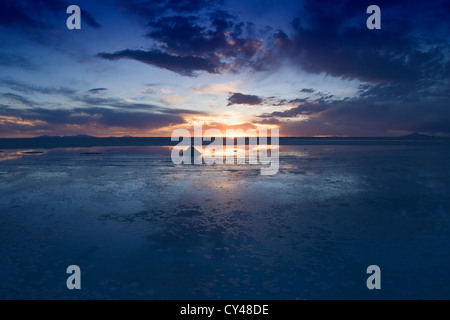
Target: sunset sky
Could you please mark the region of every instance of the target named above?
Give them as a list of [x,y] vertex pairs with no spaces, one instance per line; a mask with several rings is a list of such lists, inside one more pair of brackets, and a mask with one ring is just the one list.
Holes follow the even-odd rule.
[[[450,1],[442,0],[419,1],[351,0],[334,1],[300,0],[291,1],[253,0],[194,1],[156,0],[111,0],[105,1],[65,0],[1,0],[0,8],[0,137],[31,137],[44,135],[147,136],[170,136],[175,128],[191,128],[194,121],[202,122],[205,128],[279,128],[281,136],[399,136],[415,132],[450,136]],[[370,30],[366,27],[367,7],[373,4],[380,6],[382,14],[382,30]],[[82,30],[67,30],[67,7],[73,4],[80,6],[82,11]]]

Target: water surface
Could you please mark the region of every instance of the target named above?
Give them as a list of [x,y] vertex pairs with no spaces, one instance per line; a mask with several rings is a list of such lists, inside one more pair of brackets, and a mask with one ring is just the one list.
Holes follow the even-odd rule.
[[[280,148],[280,172],[274,176],[262,176],[258,165],[176,166],[172,164],[169,146],[2,150],[0,156],[0,271],[2,275],[0,298],[105,299],[385,299],[450,299],[450,237],[450,150],[447,144],[413,144],[377,145],[285,145]],[[366,268],[374,263],[382,269],[382,291],[369,291],[366,287]],[[82,290],[73,292],[66,289],[66,268],[73,264],[80,266],[82,273]]]

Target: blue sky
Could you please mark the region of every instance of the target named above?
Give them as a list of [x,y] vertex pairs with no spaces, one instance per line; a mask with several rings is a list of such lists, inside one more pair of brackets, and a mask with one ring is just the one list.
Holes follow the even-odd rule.
[[[250,0],[196,1],[150,0],[69,1],[61,0],[2,0],[0,8],[0,137],[30,137],[43,135],[150,136],[170,136],[175,128],[191,128],[194,122],[202,122],[205,128],[279,128],[281,136],[397,136],[415,132],[450,136],[450,22],[450,3],[444,0],[420,1],[364,1],[358,0],[326,1],[300,0],[292,1]],[[82,30],[68,30],[66,26],[66,8],[74,3],[82,9]],[[370,30],[366,28],[367,6],[377,4],[382,11],[382,30]]]

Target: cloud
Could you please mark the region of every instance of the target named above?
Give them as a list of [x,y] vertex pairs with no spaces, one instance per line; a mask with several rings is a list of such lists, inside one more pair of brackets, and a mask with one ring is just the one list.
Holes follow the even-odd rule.
[[[236,68],[247,65],[249,61],[262,49],[262,43],[251,35],[255,32],[251,23],[238,22],[236,17],[223,10],[217,10],[202,16],[198,15],[182,16],[178,15],[166,17],[162,17],[149,23],[150,30],[146,36],[157,43],[159,47],[165,48],[167,52],[178,55],[184,55],[186,54],[218,62],[227,67],[222,69],[224,70]],[[230,59],[234,60],[232,63]]]
[[169,70],[185,76],[193,76],[197,72],[207,72],[213,74],[222,73],[227,71],[236,72],[245,67],[251,66],[252,61],[263,55],[263,33],[257,32],[253,23],[238,21],[238,18],[225,11],[218,8],[222,1],[194,1],[193,3],[183,2],[164,1],[157,3],[139,3],[135,1],[123,7],[130,9],[135,12],[138,7],[145,12],[150,8],[160,13],[153,16],[154,12],[148,16],[142,13],[137,13],[141,18],[146,17],[146,26],[148,30],[145,37],[152,42],[153,49],[146,51],[126,49],[115,53],[100,53],[99,57],[111,60],[126,58],[133,59],[151,65]]
[[[104,127],[116,127],[134,129],[145,129],[147,130],[160,128],[172,125],[185,123],[184,119],[179,115],[170,113],[131,112],[105,108],[80,108],[68,110],[54,110],[42,108],[20,109],[13,109],[6,106],[0,106],[0,116],[15,118],[30,122],[39,122],[41,129],[44,128],[50,130],[56,126],[61,126],[76,125],[82,128],[93,124]],[[19,122],[17,126],[22,126]]]
[[164,109],[164,113],[168,114],[185,115],[207,115],[205,112],[193,110],[185,109]]
[[[229,95],[228,105],[263,105],[265,110],[276,111],[260,115],[255,120],[266,123],[277,123],[283,130],[300,135],[385,135],[397,130],[412,131],[448,132],[450,96],[449,25],[450,6],[447,1],[435,0],[424,3],[403,0],[395,1],[379,0],[377,4],[382,8],[382,30],[367,30],[366,25],[368,0],[317,1],[309,0],[298,1],[298,10],[286,11],[282,19],[291,20],[291,27],[275,28],[285,23],[280,20],[272,26],[256,25],[237,16],[238,8],[226,8],[223,1],[195,0],[159,0],[155,1],[135,0],[114,0],[114,6],[105,6],[105,16],[117,10],[139,20],[143,29],[136,31],[129,40],[134,43],[139,36],[142,41],[140,47],[98,50],[100,58],[112,61],[129,59],[190,77],[205,73],[217,75],[227,73],[243,73],[264,86],[267,82],[258,82],[266,76],[253,71],[270,72],[286,84],[280,92],[272,93],[278,86],[271,88],[269,97],[240,93],[242,86],[241,82],[215,85],[188,84],[191,89],[202,94]],[[149,113],[165,123],[171,118],[175,123],[186,114],[196,114],[193,110],[168,109],[158,105],[139,103],[109,96],[105,88],[83,87],[78,90],[68,86],[44,86],[44,80],[33,85],[10,80],[0,80],[0,84],[7,89],[0,92],[3,107],[21,109],[18,114],[11,114],[9,119],[25,117],[36,126],[45,122],[54,125],[106,126],[119,122],[119,116],[133,120],[136,114],[146,120]],[[59,42],[53,40],[66,34],[55,27],[64,29],[68,1],[58,0],[41,1],[23,0],[5,0],[0,2],[0,28],[8,35],[5,40],[17,38],[18,45],[0,54],[0,65],[23,69],[6,71],[35,71],[42,67],[34,65],[30,57],[10,50],[23,50],[29,41],[23,37],[46,37],[47,44]],[[359,92],[343,99],[346,89],[323,88],[326,83],[315,85],[307,82],[318,77],[302,77],[305,73],[344,79],[356,79],[349,86],[361,83]],[[298,80],[304,87],[291,86],[285,78],[284,69],[300,71]],[[92,27],[100,27],[97,22],[82,6],[84,23]],[[166,93],[156,88],[148,88],[149,95]],[[242,3],[244,13],[252,4]],[[59,124],[52,118],[57,116],[64,120]],[[65,110],[76,105],[76,112]],[[50,108],[61,108],[59,115]],[[68,54],[68,48],[62,48],[63,54]],[[342,88],[337,78],[332,80]],[[160,96],[148,97],[157,100]]]
[[294,118],[300,116],[309,116],[318,114],[326,110],[331,107],[321,101],[320,102],[308,103],[303,104],[291,109],[281,112],[275,112],[268,114],[261,115],[260,117],[267,118],[272,118],[276,117],[285,118]]
[[17,54],[11,55],[13,54],[10,54],[0,53],[0,66],[7,67],[14,67],[22,69],[28,71],[34,71],[38,70],[38,66],[31,61],[29,59]]
[[[88,108],[103,107],[110,109],[117,110],[121,112],[123,111],[140,113],[139,112],[166,114],[174,115],[188,114],[192,114],[199,115],[204,113],[199,111],[186,109],[171,109],[163,107],[157,105],[141,103],[131,102],[126,100],[109,97],[99,97],[96,95],[77,95],[79,94],[67,97],[76,102],[80,103],[84,105]],[[167,104],[171,104],[178,101],[183,98],[177,95],[166,98],[168,99],[161,101]]]
[[7,94],[1,94],[2,97],[10,101],[11,103],[16,104],[20,104],[31,107],[35,105],[36,104],[32,102],[26,98],[22,96],[10,93],[5,93]]
[[[4,85],[12,90],[31,96],[38,94],[59,96],[84,105],[88,107],[106,107],[116,109],[148,111],[162,113],[175,114],[174,110],[179,111],[180,114],[202,114],[201,112],[187,109],[169,109],[156,105],[131,102],[127,100],[104,96],[100,96],[94,93],[107,91],[107,88],[97,88],[89,90],[89,94],[84,94],[72,89],[64,87],[48,87],[34,86],[17,81],[9,80],[0,80],[0,84]],[[7,97],[15,98],[18,102],[20,98],[22,102],[26,102],[30,106],[37,105],[39,104],[21,96],[14,94],[7,94]],[[165,102],[173,102],[181,97],[177,96],[173,96],[173,100]]]
[[[147,84],[148,87],[142,90],[141,91],[142,94],[147,94],[151,95],[156,94],[168,94],[172,93],[172,90],[168,88],[164,87],[164,85],[160,84]],[[161,88],[156,88],[156,87],[160,87]]]
[[238,82],[227,82],[225,83],[214,84],[206,85],[197,85],[193,87],[191,87],[192,90],[198,93],[210,95],[226,95],[238,89],[240,83]]
[[109,90],[106,88],[96,88],[89,90],[90,93],[95,94],[99,94],[103,92]]
[[[288,101],[290,105],[291,104],[302,104],[309,101],[307,100],[310,98],[299,98],[295,99]],[[287,103],[282,104],[284,105]],[[285,100],[284,100],[285,102],[287,101]]]
[[146,88],[141,91],[142,93],[143,94],[147,94],[151,95],[159,93],[159,90],[157,90],[153,88]]
[[[68,88],[32,86],[24,83],[10,80],[4,80],[0,83],[22,94],[6,93],[1,95],[5,102],[0,106],[0,118],[2,125],[0,132],[5,136],[20,135],[39,135],[43,133],[52,134],[52,132],[77,133],[93,132],[102,135],[109,132],[114,132],[115,128],[139,134],[143,134],[147,131],[163,128],[174,125],[181,125],[185,123],[184,115],[205,115],[201,111],[183,109],[172,109],[150,104],[137,103],[127,100],[93,94],[97,92],[104,92],[106,88],[99,88],[91,89],[87,95]],[[44,108],[45,102],[37,103],[33,101],[36,94],[55,96],[77,103],[78,107],[69,109],[62,100],[51,108]],[[20,104],[23,108],[17,108],[15,104]]]
[[448,33],[450,22],[445,16],[450,14],[449,7],[444,1],[437,0],[425,5],[403,1],[382,1],[378,3],[382,9],[382,30],[376,31],[368,30],[365,25],[367,17],[365,10],[371,3],[367,1],[346,0],[338,2],[305,0],[301,18],[293,20],[291,31],[278,30],[273,37],[274,48],[254,65],[257,70],[276,71],[283,63],[311,74],[329,75],[338,78],[359,80],[361,84],[358,94],[345,98],[337,98],[333,92],[322,92],[315,88],[304,88],[300,92],[311,96],[304,99],[281,99],[280,102],[296,103],[298,107],[261,115],[255,120],[280,125],[283,134],[294,136],[328,135],[379,136],[391,135],[397,132],[418,132],[450,134],[450,92],[449,61],[450,43]]
[[278,125],[282,123],[281,121],[277,119],[272,117],[268,117],[268,118],[260,120],[257,120],[253,122],[257,124],[268,125]]
[[[450,79],[439,81],[431,81],[427,83],[420,82],[415,84],[404,83],[394,84],[389,83],[367,84],[361,85],[359,94],[352,98],[329,100],[319,99],[302,104],[289,110],[260,115],[256,121],[268,124],[275,124],[280,126],[282,135],[289,136],[314,136],[318,135],[355,136],[390,136],[399,132],[407,133],[420,132],[431,134],[443,134],[450,135],[450,92],[444,88],[450,87]],[[295,119],[301,115],[302,120]]]
[[251,105],[249,106],[259,105],[263,103],[263,99],[257,96],[253,95],[248,95],[240,93],[233,93],[228,99],[228,106],[237,105]]
[[[126,49],[113,53],[100,53],[101,57],[112,60],[128,58],[169,70],[187,76],[192,76],[197,72],[220,73],[245,71],[251,69],[258,71],[273,71],[286,64],[312,74],[324,74],[345,79],[357,79],[364,82],[413,82],[424,78],[442,69],[447,60],[449,47],[448,34],[449,23],[445,16],[450,14],[448,3],[440,0],[430,1],[425,8],[417,2],[380,0],[377,4],[382,7],[383,30],[368,30],[366,26],[366,9],[372,3],[368,0],[343,0],[338,2],[307,0],[298,2],[298,11],[292,11],[292,16],[285,16],[292,19],[291,28],[286,30],[276,29],[270,26],[259,26],[241,19],[225,7],[222,1],[135,1],[121,1],[121,10],[138,17],[143,21],[151,50],[145,51]],[[313,93],[312,89],[304,88],[301,93]],[[415,18],[420,11],[427,12],[419,19]],[[434,35],[430,38],[422,36],[424,31]],[[301,12],[301,17],[295,18],[296,12]]]
[[152,113],[142,112],[130,112],[101,108],[85,108],[83,109],[73,110],[76,112],[78,111],[89,115],[95,118],[95,122],[107,126],[129,128],[146,129],[154,129],[176,124],[181,124],[185,122],[181,116],[173,114]]
[[150,65],[169,70],[185,76],[194,76],[196,71],[205,71],[214,74],[218,73],[220,68],[220,63],[218,61],[213,61],[202,58],[191,56],[177,56],[168,54],[158,50],[147,51],[137,50],[123,50],[112,54],[106,53],[99,53],[98,56],[104,59],[113,61],[123,59],[125,58],[135,60]]
[[[381,82],[413,82],[424,78],[442,70],[445,59],[442,53],[449,49],[447,32],[449,25],[448,19],[443,18],[442,11],[437,3],[444,3],[440,1],[436,1],[426,9],[427,17],[423,19],[416,19],[417,15],[421,10],[420,4],[407,1],[383,1],[376,3],[382,7],[383,21],[382,30],[373,31],[366,28],[366,9],[371,1],[345,0],[339,2],[306,0],[302,17],[294,20],[292,24],[293,30],[289,35],[280,30],[275,37],[275,42],[277,49],[269,53],[259,64],[273,66],[279,65],[281,59],[286,59],[306,72],[314,74],[325,74],[346,79],[356,79],[366,82],[376,83]],[[438,37],[442,37],[440,46],[427,46],[421,45],[421,34],[426,30],[433,19],[437,25],[438,21],[444,21],[440,32],[435,32]]]
[[165,97],[161,97],[158,101],[167,105],[171,105],[179,103],[181,103],[185,98],[179,95],[175,95],[177,94]]
[[233,24],[231,16],[224,12],[217,12],[213,14],[217,17],[211,22],[209,27],[205,27],[201,22],[202,18],[199,16],[173,16],[160,18],[149,23],[151,30],[147,33],[147,37],[158,42],[166,47],[168,51],[179,54],[182,53],[200,56],[211,56],[220,52],[224,53],[228,50],[232,49],[232,36],[224,34],[224,31],[229,30]]
[[101,28],[101,26],[89,12],[85,10],[83,10],[82,15],[82,21],[83,21],[91,27],[96,29]]
[[17,81],[6,79],[2,79],[4,80],[0,80],[0,84],[10,88],[12,90],[23,93],[28,94],[34,94],[57,95],[61,95],[68,96],[76,94],[76,90],[64,87],[44,87],[40,86],[30,85]]

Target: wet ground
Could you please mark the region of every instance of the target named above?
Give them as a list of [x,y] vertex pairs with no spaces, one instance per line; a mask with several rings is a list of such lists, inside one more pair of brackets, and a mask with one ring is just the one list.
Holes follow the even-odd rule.
[[[121,147],[39,150],[3,150],[0,155],[0,298],[53,299],[342,299],[354,298],[359,299],[450,299],[450,171],[450,149],[448,145],[340,146],[282,146],[280,150],[280,172],[274,176],[262,176],[258,165],[176,166],[172,164],[169,147]],[[77,264],[82,269],[82,291],[69,291],[66,287],[66,267]],[[379,265],[382,271],[382,291],[369,291],[366,286],[368,265]]]

